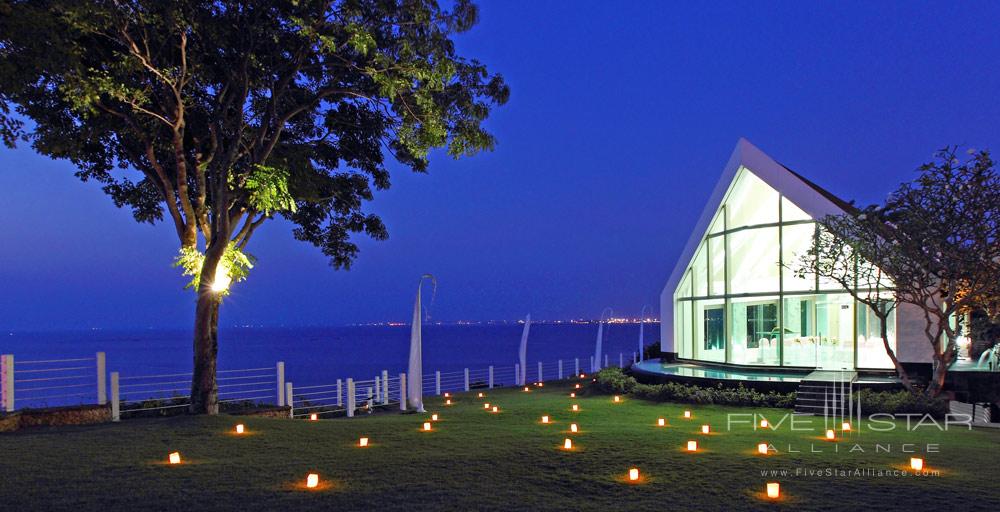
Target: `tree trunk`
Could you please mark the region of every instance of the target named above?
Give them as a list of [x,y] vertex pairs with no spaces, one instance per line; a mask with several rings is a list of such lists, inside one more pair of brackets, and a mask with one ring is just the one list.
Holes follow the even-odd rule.
[[905,389],[912,393],[914,392],[911,381],[905,369],[899,361],[894,350],[890,347],[887,330],[887,317],[879,316],[880,322],[880,333],[886,353],[890,358]]
[[194,358],[190,409],[190,413],[215,415],[219,413],[218,394],[218,387],[216,378],[218,345],[218,320],[221,296],[210,288],[221,256],[209,251],[203,264],[196,308],[193,341]]

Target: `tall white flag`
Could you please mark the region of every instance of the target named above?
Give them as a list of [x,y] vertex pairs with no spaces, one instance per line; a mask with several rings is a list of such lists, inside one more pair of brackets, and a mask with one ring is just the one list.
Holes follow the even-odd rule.
[[596,372],[600,370],[602,366],[602,354],[603,332],[604,328],[605,312],[607,312],[609,317],[614,314],[611,308],[605,308],[599,321],[599,326],[595,348],[594,363],[592,368],[592,372]]
[[644,305],[640,312],[640,325],[638,345],[638,360],[643,362],[644,350],[644,334],[643,327],[644,329],[645,318],[644,314],[646,310],[650,306]]
[[526,367],[527,369],[526,360],[526,347],[530,328],[531,320],[530,313],[526,317],[524,324],[519,351],[520,375],[516,376],[519,385],[526,385]]
[[422,322],[421,289],[424,279],[429,278],[433,284],[432,303],[436,294],[436,280],[431,274],[426,274],[421,277],[416,293],[411,328],[411,339],[407,379],[407,400],[419,412],[425,412],[422,401]]

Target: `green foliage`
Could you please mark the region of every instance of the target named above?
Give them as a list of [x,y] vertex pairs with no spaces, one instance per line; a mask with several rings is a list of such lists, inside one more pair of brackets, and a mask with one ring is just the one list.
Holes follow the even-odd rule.
[[896,414],[928,414],[937,418],[942,418],[949,412],[948,401],[943,399],[929,397],[922,393],[914,393],[906,391],[876,391],[868,389],[863,389],[858,392],[860,399],[860,407],[862,415],[866,416],[877,413]]
[[[230,243],[220,261],[219,268],[225,270],[232,283],[245,281],[254,265],[255,258],[241,251],[234,243]],[[182,268],[182,275],[192,277],[191,281],[185,286],[197,292],[199,288],[205,256],[201,251],[193,247],[182,247],[172,266]],[[217,293],[225,295],[229,294],[229,287]]]
[[281,211],[296,212],[296,202],[288,190],[288,182],[289,174],[287,170],[261,165],[255,165],[252,172],[247,176],[243,185],[248,193],[248,202],[253,209],[268,215],[275,211]]
[[702,387],[671,382],[662,384],[642,384],[637,382],[635,378],[625,374],[620,368],[610,367],[601,370],[596,375],[595,388],[602,392],[618,394],[630,394],[637,398],[659,402],[671,402],[741,406],[790,408],[794,406],[795,393],[760,392],[741,385],[735,388],[725,388],[721,384],[716,387]]

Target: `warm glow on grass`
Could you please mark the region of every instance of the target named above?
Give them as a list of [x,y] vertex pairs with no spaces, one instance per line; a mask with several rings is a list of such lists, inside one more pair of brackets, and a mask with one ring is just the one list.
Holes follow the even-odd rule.
[[770,482],[766,484],[766,496],[770,499],[776,499],[780,497],[780,487],[779,483],[775,482]]
[[169,464],[180,464],[181,462],[181,457],[179,453],[180,452],[173,452],[168,455],[168,460]]

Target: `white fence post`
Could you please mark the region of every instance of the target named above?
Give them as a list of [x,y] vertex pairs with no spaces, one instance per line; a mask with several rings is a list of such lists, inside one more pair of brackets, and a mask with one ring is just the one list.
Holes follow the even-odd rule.
[[524,382],[522,382],[520,369],[520,365],[519,363],[515,363],[515,384],[518,385],[524,385]]
[[113,422],[120,422],[120,407],[119,384],[119,372],[112,372],[110,376],[111,396],[111,414]]
[[406,386],[406,373],[399,373],[400,393],[400,410],[404,411],[407,409]]
[[285,382],[285,401],[289,409],[290,418],[294,418],[293,393],[293,382]]
[[579,375],[580,373],[579,360],[578,356],[576,359],[575,357],[575,369],[574,376]]
[[608,361],[608,355],[606,352],[604,355],[604,363],[603,367],[607,367],[609,366]]
[[366,403],[369,411],[371,411],[374,404],[374,400],[373,389],[370,387],[367,388]]
[[594,356],[590,356],[590,371],[593,372],[594,372],[595,368],[595,363]]
[[277,396],[277,403],[279,407],[285,406],[285,393],[284,391],[285,387],[284,383],[285,377],[285,363],[280,361],[276,363]]
[[438,369],[438,371],[435,371],[435,391],[437,396],[441,396],[441,373]]
[[353,417],[355,410],[355,402],[356,398],[355,393],[355,387],[354,383],[353,378],[346,378],[346,413],[347,417]]
[[382,373],[383,390],[382,397],[382,404],[385,405],[389,403],[389,396],[390,390],[389,383],[388,374],[387,370],[383,370]]
[[619,368],[624,368],[624,364],[623,355],[620,351],[619,356]]
[[95,357],[96,361],[97,383],[97,401],[98,405],[103,405],[107,404],[106,356],[105,352],[97,352]]
[[543,382],[543,365],[541,361],[539,361],[538,364],[538,382]]
[[[381,378],[377,375],[375,378],[375,390],[374,399],[377,403],[381,401]],[[370,395],[370,390],[369,393]]]
[[494,368],[491,364],[489,367],[488,376],[488,385],[489,389],[493,389],[494,385]]
[[470,389],[469,372],[469,368],[465,368],[464,371],[464,389],[467,393]]
[[2,395],[3,408],[7,412],[12,412],[14,408],[14,357],[11,353],[0,356],[0,395]]
[[558,361],[558,379],[561,380],[563,379],[563,362],[560,358]]

